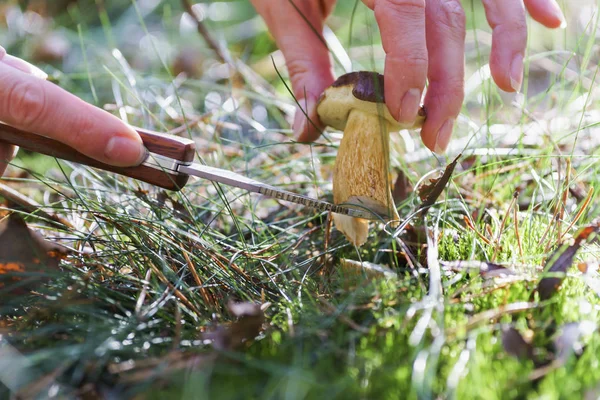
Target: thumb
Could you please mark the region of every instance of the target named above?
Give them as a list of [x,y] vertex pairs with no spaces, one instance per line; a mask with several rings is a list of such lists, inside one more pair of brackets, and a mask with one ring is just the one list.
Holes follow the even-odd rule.
[[329,51],[322,34],[324,21],[335,1],[329,0],[299,0],[291,1],[253,0],[253,3],[266,22],[285,58],[294,96],[298,104],[293,127],[296,138],[300,141],[311,141],[316,139],[320,136],[322,128],[316,110],[316,104],[321,94],[334,80],[334,76]]

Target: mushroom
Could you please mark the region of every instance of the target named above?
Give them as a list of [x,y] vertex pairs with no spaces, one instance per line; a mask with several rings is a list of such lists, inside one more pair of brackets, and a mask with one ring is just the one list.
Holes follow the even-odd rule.
[[[374,72],[361,71],[349,73],[341,76],[322,94],[317,106],[317,112],[322,123],[344,132],[335,163],[333,179],[333,189],[334,203],[354,204],[371,210],[386,220],[398,220],[399,217],[392,198],[390,188],[391,184],[389,170],[389,133],[402,129],[420,127],[425,119],[425,112],[422,107],[414,124],[402,125],[393,118],[386,107],[384,99],[384,79],[382,75]],[[366,242],[369,228],[367,220],[338,214],[333,214],[335,225],[354,245],[361,246]]]

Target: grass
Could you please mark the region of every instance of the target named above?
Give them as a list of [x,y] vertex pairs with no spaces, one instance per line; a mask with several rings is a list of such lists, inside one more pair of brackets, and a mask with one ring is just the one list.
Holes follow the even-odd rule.
[[[4,182],[42,205],[42,210],[66,222],[60,226],[11,202],[0,209],[0,215],[20,214],[50,241],[61,243],[73,250],[35,291],[12,296],[9,287],[0,292],[0,365],[15,374],[8,380],[0,373],[0,399],[18,391],[22,397],[255,398],[545,398],[597,397],[600,389],[598,367],[600,307],[597,264],[600,250],[594,241],[584,244],[574,261],[589,272],[570,267],[562,285],[550,298],[542,301],[537,289],[552,254],[574,238],[580,228],[594,223],[600,213],[592,188],[598,188],[598,95],[594,89],[598,60],[593,38],[598,19],[590,14],[587,34],[576,26],[551,36],[531,23],[527,79],[523,95],[513,96],[498,92],[485,73],[489,43],[478,2],[465,2],[470,29],[467,46],[467,97],[448,159],[463,154],[444,194],[423,218],[418,215],[417,189],[448,162],[424,150],[416,137],[404,143],[395,136],[391,147],[393,172],[402,170],[416,191],[398,202],[399,213],[408,223],[404,231],[391,232],[378,225],[364,248],[355,249],[330,225],[329,216],[204,181],[193,181],[182,193],[167,193],[124,178],[22,152]],[[180,26],[181,7],[177,1],[135,3],[98,9],[94,2],[79,1],[49,20],[53,31],[61,33],[73,47],[67,58],[41,65],[59,85],[124,117],[133,124],[164,131],[194,120],[182,134],[196,139],[202,160],[302,194],[331,200],[331,176],[339,135],[330,131],[314,145],[295,144],[288,129],[293,103],[277,73],[283,73],[274,45],[246,2],[219,3],[224,20],[205,19],[208,29],[238,58],[242,73],[231,80],[191,27]],[[339,6],[329,23],[351,57],[355,69],[382,69],[382,59],[372,14],[351,2]],[[20,35],[0,24],[0,39],[10,52],[32,59],[37,35]],[[200,77],[173,77],[165,68],[185,53],[202,66]],[[393,273],[383,278],[344,266],[343,259],[362,260],[387,266]],[[481,262],[506,268],[504,277],[480,271]],[[242,312],[231,303],[260,303],[264,312]],[[522,343],[509,333],[512,327],[526,340]],[[569,17],[580,12],[565,1]],[[210,17],[212,4],[202,9]]]

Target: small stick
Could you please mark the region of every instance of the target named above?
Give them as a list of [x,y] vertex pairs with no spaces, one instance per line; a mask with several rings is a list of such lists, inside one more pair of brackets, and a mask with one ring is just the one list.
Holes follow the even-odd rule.
[[496,245],[492,259],[493,262],[495,260],[500,249],[500,244],[501,236],[505,226],[510,214],[510,212],[516,202],[516,198],[517,197],[513,196],[506,213],[501,223],[501,225],[498,232],[498,236],[495,241]]
[[561,201],[558,205],[560,211],[558,216],[557,223],[557,237],[558,245],[560,245],[563,236],[561,228],[562,228],[562,221],[564,216],[566,205],[568,198],[570,182],[571,166],[571,160],[569,157],[566,161],[566,167],[564,188],[563,193],[561,197]]
[[332,304],[323,298],[318,298],[318,302],[322,305],[325,310],[324,311],[330,315],[334,315],[343,323],[347,325],[353,329],[364,334],[368,333],[369,329],[360,325],[347,316],[338,312],[340,311]]
[[151,276],[152,270],[153,269],[148,269],[145,276],[143,286],[137,301],[136,300],[135,312],[138,317],[141,317],[141,309],[145,301],[149,286],[149,281]]
[[188,0],[182,0],[182,3],[185,10],[193,19],[196,25],[198,33],[202,36],[206,43],[209,48],[214,51],[215,54],[219,61],[223,63],[227,63],[227,60],[223,53],[221,48],[218,44],[213,38],[200,19],[196,14],[190,1]]
[[490,245],[492,245],[491,241],[478,231],[472,223],[470,219],[466,216],[464,216],[463,219],[468,228],[472,229],[477,235],[477,236],[487,244]]
[[515,203],[518,198],[519,194],[518,190],[514,192],[513,198],[515,202],[513,209],[514,213],[514,217],[515,235],[517,241],[520,257],[522,262],[524,258],[523,250],[520,237],[518,224],[518,203]]
[[180,305],[177,301],[175,304],[175,329],[173,341],[172,346],[173,350],[177,350],[179,348],[181,341],[182,330],[181,317],[181,312]]
[[580,209],[577,213],[573,220],[569,225],[560,239],[562,242],[562,240],[566,234],[570,231],[583,214],[583,212],[587,209],[589,205],[594,191],[594,187],[591,187]]
[[35,215],[61,225],[68,228],[73,228],[73,225],[68,221],[56,215],[52,215],[43,210],[41,205],[33,200],[7,185],[0,182],[0,196],[13,203],[21,207],[30,214]]
[[161,281],[168,287],[179,300],[182,303],[188,308],[196,314],[201,315],[201,313],[190,300],[188,300],[186,296],[172,284],[164,274],[151,262],[148,263],[154,273],[159,279]]
[[208,304],[214,305],[215,303],[210,297],[196,269],[194,264],[187,253],[187,251],[181,245],[180,247],[183,255],[186,261],[187,266],[195,282],[199,289],[201,295],[205,302]]

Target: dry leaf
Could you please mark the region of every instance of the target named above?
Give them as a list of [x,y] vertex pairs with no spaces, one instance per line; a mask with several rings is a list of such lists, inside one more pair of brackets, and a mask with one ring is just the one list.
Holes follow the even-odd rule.
[[204,339],[211,340],[215,348],[219,350],[233,350],[237,348],[245,342],[253,339],[260,334],[264,320],[264,313],[260,304],[250,303],[249,302],[239,303],[229,302],[228,307],[232,315],[238,318],[235,322],[225,325],[220,325],[213,330],[204,334]]
[[517,358],[524,360],[533,360],[533,346],[525,340],[518,330],[512,327],[508,327],[503,330],[502,335],[502,343],[504,348],[507,353]]
[[405,201],[410,195],[413,191],[413,188],[409,179],[405,174],[403,170],[400,170],[394,185],[392,193],[392,198],[396,204]]
[[[575,256],[580,247],[593,235],[598,232],[599,226],[588,226],[579,231],[572,245],[566,244],[558,248],[550,258],[547,263],[551,267],[545,268],[546,272],[557,273],[565,273],[572,264]],[[564,276],[549,276],[541,279],[538,285],[538,291],[541,300],[546,300],[552,297],[557,291],[564,280]]]
[[430,179],[430,182],[420,187],[418,191],[418,195],[422,201],[420,208],[425,210],[436,202],[448,183],[461,155],[460,153],[445,169],[445,170],[441,177],[434,179]]
[[18,294],[32,288],[42,280],[45,274],[49,271],[58,269],[59,260],[63,258],[68,252],[64,247],[47,241],[38,233],[30,230],[21,217],[13,213],[0,224],[0,297],[5,293]]

